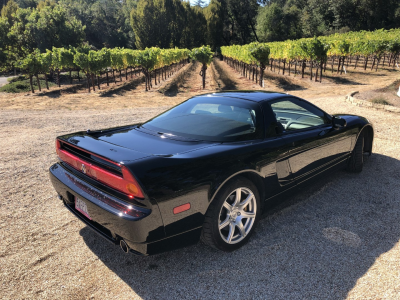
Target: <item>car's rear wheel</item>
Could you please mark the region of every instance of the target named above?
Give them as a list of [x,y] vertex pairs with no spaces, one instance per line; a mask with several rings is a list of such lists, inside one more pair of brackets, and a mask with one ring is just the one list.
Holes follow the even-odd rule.
[[352,172],[358,173],[362,171],[364,162],[364,132],[361,132],[358,138],[355,146],[352,153],[347,167],[347,171]]
[[246,178],[239,177],[234,179],[223,187],[219,192],[206,213],[202,234],[202,241],[206,244],[218,249],[225,251],[232,251],[239,248],[247,242],[255,227],[260,215],[261,209],[259,193],[255,185]]

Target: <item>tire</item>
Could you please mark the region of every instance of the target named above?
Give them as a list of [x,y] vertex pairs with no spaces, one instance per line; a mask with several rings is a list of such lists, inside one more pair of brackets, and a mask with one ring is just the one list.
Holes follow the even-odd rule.
[[365,133],[361,132],[358,138],[355,146],[351,155],[349,162],[348,161],[347,171],[355,173],[357,173],[361,172],[363,168],[364,158],[363,152],[364,148],[364,134]]
[[[259,193],[255,185],[249,180],[243,177],[237,177],[229,182],[220,190],[210,206],[205,216],[201,238],[204,243],[214,248],[227,252],[233,251],[244,245],[249,239],[254,230],[255,226],[259,219],[261,214],[261,206]],[[237,195],[240,196],[237,202]]]

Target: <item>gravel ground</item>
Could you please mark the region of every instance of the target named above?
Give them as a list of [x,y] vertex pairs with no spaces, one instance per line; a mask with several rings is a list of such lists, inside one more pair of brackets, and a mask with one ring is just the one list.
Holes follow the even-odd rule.
[[68,212],[57,198],[48,178],[48,168],[55,161],[54,140],[57,135],[89,128],[96,129],[133,123],[144,120],[166,109],[166,107],[116,110],[78,110],[74,111],[58,110],[46,111],[2,110],[0,121],[1,148],[0,153],[0,190],[2,197],[0,204],[0,299],[44,298],[55,299],[316,299],[400,299],[400,186],[400,115],[353,106],[340,97],[310,99],[314,103],[331,113],[344,112],[367,116],[375,125],[374,155],[370,158],[361,174],[337,172],[288,199],[263,217],[249,243],[234,253],[222,253],[201,244],[151,257],[139,257],[124,254],[119,248],[105,242]]

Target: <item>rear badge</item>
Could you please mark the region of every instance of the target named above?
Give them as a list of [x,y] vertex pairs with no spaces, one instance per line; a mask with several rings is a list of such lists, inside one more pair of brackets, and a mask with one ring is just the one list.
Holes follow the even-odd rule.
[[86,174],[86,166],[83,164],[82,163],[81,170],[84,174]]

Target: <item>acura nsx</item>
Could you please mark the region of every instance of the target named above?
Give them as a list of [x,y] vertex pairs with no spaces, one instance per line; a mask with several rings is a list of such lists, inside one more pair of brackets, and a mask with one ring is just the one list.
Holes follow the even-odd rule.
[[296,190],[305,183],[340,168],[353,172],[360,172],[367,157],[371,155],[374,135],[373,125],[364,117],[345,114],[329,114],[307,101],[291,95],[272,92],[239,91],[213,93],[194,97],[143,123],[94,131],[89,130],[60,136],[55,140],[59,162],[50,167],[50,178],[55,189],[66,208],[89,227],[127,252],[142,255],[150,255],[196,243],[201,239],[206,244],[223,251],[232,251],[244,245],[250,237],[264,209],[271,200]]

